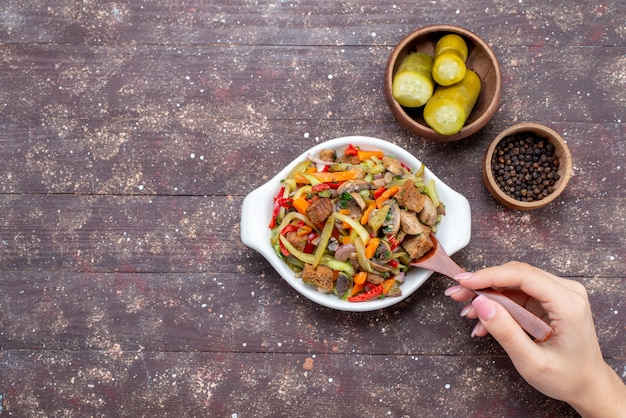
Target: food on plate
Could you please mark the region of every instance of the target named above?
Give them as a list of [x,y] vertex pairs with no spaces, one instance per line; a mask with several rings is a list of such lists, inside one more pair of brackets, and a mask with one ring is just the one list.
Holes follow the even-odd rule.
[[422,52],[417,52],[407,55],[400,65],[393,79],[392,90],[392,94],[401,106],[410,107],[420,107],[424,105],[432,95],[435,85],[432,77],[433,59],[430,55]]
[[432,72],[433,78],[439,85],[448,86],[456,83],[460,81],[465,77],[466,71],[466,62],[468,55],[468,50],[467,45],[461,36],[453,33],[450,33],[440,38],[435,47],[435,54]]
[[366,150],[350,145],[342,151],[326,149],[297,164],[287,177],[280,182],[282,186],[274,198],[274,207],[269,226],[271,230],[271,243],[277,255],[307,284],[324,293],[333,293],[343,300],[361,302],[383,297],[398,296],[402,294],[400,286],[403,282],[411,260],[420,258],[434,248],[430,234],[436,231],[437,225],[445,214],[445,208],[436,193],[434,180],[426,181],[423,176],[425,167],[410,168],[394,157],[377,150]]
[[450,86],[438,86],[433,95],[424,108],[423,112],[426,123],[437,132],[443,135],[453,135],[461,130],[470,114],[478,98],[481,87],[481,81],[477,74],[473,71],[468,69],[464,78],[459,82]]

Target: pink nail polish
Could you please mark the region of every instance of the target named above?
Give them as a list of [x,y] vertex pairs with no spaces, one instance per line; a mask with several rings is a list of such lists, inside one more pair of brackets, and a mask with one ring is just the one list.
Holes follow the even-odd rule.
[[446,296],[450,296],[455,293],[461,290],[461,286],[455,285],[445,290],[444,293]]
[[482,329],[483,327],[482,323],[478,322],[473,329],[470,336],[473,338],[473,337],[477,336],[478,331]]
[[466,316],[473,307],[472,304],[469,304],[465,306],[460,313],[461,316],[464,317]]
[[486,296],[481,295],[472,300],[472,305],[475,309],[479,318],[486,321],[490,320],[497,312],[497,308],[495,304],[490,300]]
[[455,275],[454,278],[455,280],[460,281],[468,279],[473,276],[473,273],[471,272],[463,272]]

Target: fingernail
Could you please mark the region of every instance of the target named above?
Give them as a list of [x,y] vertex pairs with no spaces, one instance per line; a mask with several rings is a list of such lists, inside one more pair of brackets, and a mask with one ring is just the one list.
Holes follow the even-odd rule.
[[473,307],[472,304],[469,304],[465,306],[460,313],[461,316],[464,317],[466,316]]
[[473,276],[473,273],[471,272],[463,272],[455,275],[454,278],[455,280],[459,281],[468,279]]
[[459,285],[455,285],[445,290],[444,293],[446,296],[450,296],[455,293],[461,290],[463,288]]
[[483,327],[482,323],[480,322],[478,322],[473,329],[471,333],[471,336],[472,338],[476,336],[478,333]]
[[472,302],[472,305],[475,309],[479,318],[483,320],[487,321],[494,317],[497,311],[496,305],[490,300],[486,296],[480,295],[475,298]]

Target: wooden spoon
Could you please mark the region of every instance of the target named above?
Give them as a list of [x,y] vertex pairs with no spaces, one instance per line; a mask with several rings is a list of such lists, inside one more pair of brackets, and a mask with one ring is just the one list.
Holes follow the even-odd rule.
[[[524,330],[538,341],[541,342],[547,341],[556,331],[548,324],[528,310],[500,292],[492,288],[485,289],[474,290],[475,295],[483,295],[490,299],[498,302],[505,308]],[[413,261],[409,264],[414,267],[418,267],[434,271],[452,278],[457,274],[465,271],[452,260],[439,243],[435,236],[431,233],[431,237],[434,247],[431,251],[421,258]]]

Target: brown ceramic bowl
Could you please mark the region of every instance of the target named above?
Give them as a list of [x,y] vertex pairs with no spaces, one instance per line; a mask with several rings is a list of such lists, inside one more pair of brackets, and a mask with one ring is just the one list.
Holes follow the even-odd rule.
[[[518,210],[531,210],[540,208],[546,206],[557,198],[565,188],[572,174],[572,158],[566,143],[560,135],[553,130],[545,126],[534,123],[521,123],[510,127],[501,132],[493,141],[488,148],[483,159],[482,168],[483,180],[488,190],[495,199],[507,207]],[[497,182],[492,169],[492,160],[498,144],[504,139],[518,134],[533,134],[538,137],[547,139],[554,147],[554,154],[559,164],[556,172],[561,176],[555,183],[551,193],[539,200],[527,201],[519,200],[505,193]]]
[[[393,50],[389,58],[385,71],[383,88],[386,99],[392,113],[397,121],[405,128],[411,132],[424,138],[444,142],[456,141],[474,134],[486,125],[496,112],[501,96],[502,80],[500,66],[495,55],[487,44],[471,31],[453,25],[433,25],[416,30],[403,39]],[[423,107],[412,109],[402,107],[394,98],[392,94],[392,80],[399,65],[406,56],[413,52],[425,52],[434,57],[435,45],[440,38],[449,33],[454,33],[463,37],[468,47],[468,57],[466,61],[467,68],[471,69],[477,73],[481,80],[481,89],[479,97],[465,125],[459,133],[452,135],[441,135],[427,125],[422,115]]]

